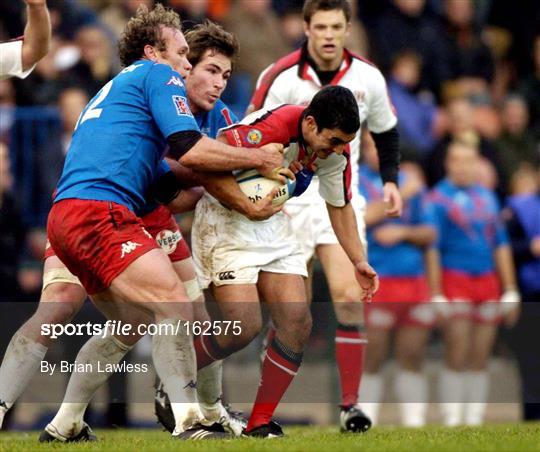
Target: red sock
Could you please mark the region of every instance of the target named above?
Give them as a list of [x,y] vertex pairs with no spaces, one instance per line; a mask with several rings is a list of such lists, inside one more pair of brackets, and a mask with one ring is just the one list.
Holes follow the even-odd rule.
[[194,345],[197,362],[197,370],[201,369],[209,365],[226,357],[227,355],[221,350],[214,337],[209,335],[201,335],[194,338]]
[[367,341],[364,334],[358,326],[351,326],[338,324],[335,339],[335,351],[340,377],[342,396],[342,406],[348,406],[357,404],[358,394],[363,367],[363,363],[364,351]]
[[277,406],[293,379],[296,375],[301,363],[302,353],[293,352],[276,339],[274,339],[267,349],[265,359],[263,365],[260,383],[255,403],[246,430],[249,431],[259,426],[269,423]]

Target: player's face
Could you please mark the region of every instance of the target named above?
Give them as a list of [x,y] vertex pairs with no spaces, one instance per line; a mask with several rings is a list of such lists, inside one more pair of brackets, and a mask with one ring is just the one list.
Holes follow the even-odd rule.
[[186,81],[187,92],[191,109],[195,114],[204,111],[210,111],[221,96],[231,75],[232,67],[230,58],[222,54],[209,49],[205,53],[199,63],[193,67]]
[[187,58],[189,47],[182,32],[178,30],[170,28],[164,28],[162,32],[162,36],[166,44],[166,50],[161,52],[156,50],[157,57],[156,62],[169,65],[183,77],[187,77],[192,67]]
[[338,128],[334,129],[323,128],[320,132],[316,123],[313,117],[309,116],[305,120],[305,125],[302,129],[304,139],[313,152],[321,159],[326,159],[333,153],[340,155],[345,151],[347,144],[351,142],[355,137],[356,134],[347,134]]
[[468,186],[474,184],[477,179],[479,163],[479,158],[478,151],[473,147],[457,143],[450,146],[447,151],[446,166],[447,177],[455,184],[459,186]]
[[341,62],[346,39],[349,33],[350,27],[342,10],[331,10],[327,11],[318,11],[313,15],[309,24],[304,23],[304,30],[308,40],[308,49],[311,56],[322,69],[337,68]]

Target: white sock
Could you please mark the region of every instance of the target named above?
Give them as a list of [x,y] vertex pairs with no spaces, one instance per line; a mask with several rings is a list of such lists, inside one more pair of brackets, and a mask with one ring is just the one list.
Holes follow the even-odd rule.
[[107,364],[118,364],[131,348],[113,336],[93,336],[83,345],[76,358],[75,363],[87,365],[84,371],[75,371],[71,374],[61,407],[51,423],[61,435],[67,438],[75,436],[79,433],[83,426],[83,419],[86,408],[96,392],[114,372],[104,372]]
[[455,426],[462,423],[463,407],[463,403],[465,395],[464,389],[465,383],[465,373],[453,371],[446,368],[443,368],[440,374],[438,388],[440,405],[442,420],[443,424],[447,426]]
[[[183,432],[203,419],[197,399],[196,380],[197,382],[196,359],[192,338],[184,326],[185,322],[178,319],[165,319],[157,325],[162,328],[162,334],[158,334],[153,337],[153,349],[152,354],[156,372],[162,382],[171,402],[171,406],[176,422],[175,434]],[[164,333],[165,325],[171,325],[175,330],[180,322],[180,327],[177,335]]]
[[427,380],[423,374],[419,372],[413,372],[401,369],[399,368],[395,378],[394,387],[395,392],[400,404],[401,417],[403,425],[409,427],[420,427],[425,425],[426,421],[426,413],[427,407],[426,403],[428,399],[428,389]]
[[365,413],[372,421],[372,425],[376,425],[378,420],[379,408],[383,393],[383,377],[379,374],[365,373],[362,375],[361,386],[359,392],[359,403],[362,409]]
[[202,413],[207,421],[212,422],[217,422],[221,416],[222,410],[222,403],[221,399],[222,395],[222,360],[215,362],[197,371],[197,393]]
[[29,339],[17,332],[12,338],[6,350],[0,369],[0,429],[5,414],[22,393],[38,369],[47,351],[47,347],[39,343]]
[[466,393],[465,401],[466,401],[464,413],[465,417],[465,424],[475,426],[483,423],[486,406],[489,390],[489,376],[487,371],[470,371],[466,373],[465,387]]

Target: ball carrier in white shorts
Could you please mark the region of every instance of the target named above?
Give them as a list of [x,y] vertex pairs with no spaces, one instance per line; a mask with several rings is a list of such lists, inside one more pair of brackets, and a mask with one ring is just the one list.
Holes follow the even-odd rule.
[[[202,288],[211,287],[225,320],[242,320],[242,333],[238,336],[201,336],[195,343],[198,366],[207,365],[244,347],[260,332],[262,319],[257,301],[261,298],[267,303],[276,329],[275,337],[267,348],[262,370],[261,382],[246,434],[261,437],[282,436],[282,430],[271,418],[279,401],[299,369],[303,350],[309,336],[311,319],[302,277],[307,275],[305,259],[284,213],[278,213],[266,221],[253,223],[217,202],[209,195],[205,195],[198,204],[192,231],[192,247],[195,264]],[[378,285],[376,274],[367,262],[357,230],[355,215],[351,203],[350,181],[351,169],[347,145],[355,136],[359,126],[357,104],[351,91],[342,87],[327,87],[316,95],[307,107],[284,105],[252,113],[239,124],[226,128],[219,137],[236,146],[258,146],[268,142],[282,143],[286,148],[284,153],[285,165],[297,170],[297,187],[300,181],[302,171],[313,164],[320,179],[319,190],[326,203],[336,233],[355,269],[357,278],[369,298]],[[230,176],[226,187],[221,179],[219,185],[231,194],[236,181]]]
[[[388,96],[384,77],[375,66],[344,48],[345,41],[350,28],[351,9],[347,0],[307,0],[304,5],[304,26],[307,42],[302,48],[284,57],[268,68],[261,75],[250,105],[251,110],[287,103],[306,105],[323,86],[338,85],[347,87],[354,93],[359,109],[361,123],[366,125],[373,135],[380,158],[385,200],[389,203],[386,215],[391,216],[400,216],[402,202],[397,188],[397,177],[399,162],[398,137],[396,128],[397,118]],[[292,219],[293,229],[300,233],[298,237],[307,262],[316,255],[322,264],[326,276],[338,323],[336,334],[336,357],[340,375],[342,393],[341,408],[341,428],[348,431],[364,431],[370,428],[370,421],[356,405],[362,371],[364,350],[367,341],[364,336],[360,288],[356,282],[353,269],[333,230],[322,199],[316,194],[319,182],[316,178],[304,195],[287,203],[286,210]],[[355,209],[360,233],[363,238],[365,228],[363,219],[366,200],[358,194],[358,178],[356,167],[352,172],[352,204]],[[359,158],[360,132],[351,144],[351,164],[355,166]],[[311,294],[311,281],[308,279],[307,292]]]

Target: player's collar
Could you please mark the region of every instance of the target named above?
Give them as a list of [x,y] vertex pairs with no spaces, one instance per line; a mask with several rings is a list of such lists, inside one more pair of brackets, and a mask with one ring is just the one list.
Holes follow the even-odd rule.
[[[310,62],[309,54],[306,41],[302,47],[298,71],[298,77],[304,80],[312,81],[320,86],[322,86],[318,76],[317,77],[316,69]],[[343,55],[343,59],[339,70],[331,81],[329,85],[336,85],[339,83],[350,67],[352,62],[352,56],[348,49],[344,48]]]

